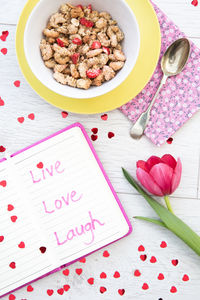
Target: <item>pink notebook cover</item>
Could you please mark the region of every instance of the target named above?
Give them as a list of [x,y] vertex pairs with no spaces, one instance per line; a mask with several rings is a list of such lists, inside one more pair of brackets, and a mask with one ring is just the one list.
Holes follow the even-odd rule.
[[[115,198],[122,213],[128,225],[129,230],[128,231],[125,235],[120,238],[119,238],[114,241],[99,248],[94,251],[87,253],[84,257],[91,254],[96,251],[101,249],[119,240],[124,237],[128,236],[132,231],[132,226],[124,210],[116,193],[99,159],[91,142],[83,126],[79,123],[75,123],[71,125],[47,137],[23,149],[18,151],[10,156],[12,157],[16,156],[25,151],[42,143],[48,140],[53,138],[58,135],[75,127],[79,127],[81,130],[93,154],[97,162],[100,169],[103,174],[110,189]],[[51,274],[58,271],[75,262],[81,259],[84,256],[82,256],[74,260],[55,269],[49,272],[44,275],[37,278],[11,291],[1,296],[0,297],[1,298],[8,294],[17,290],[22,287],[27,285]],[[0,162],[2,162],[6,160],[6,158],[4,158],[0,160]]]

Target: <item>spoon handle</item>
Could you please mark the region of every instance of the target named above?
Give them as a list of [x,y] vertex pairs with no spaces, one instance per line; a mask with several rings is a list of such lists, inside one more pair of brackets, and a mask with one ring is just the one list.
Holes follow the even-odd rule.
[[168,77],[169,76],[163,75],[162,79],[156,93],[153,98],[151,102],[146,111],[142,113],[135,123],[131,129],[130,133],[131,137],[135,139],[139,139],[141,138],[148,123],[149,122],[151,110],[158,95],[161,89],[166,82],[166,81]]

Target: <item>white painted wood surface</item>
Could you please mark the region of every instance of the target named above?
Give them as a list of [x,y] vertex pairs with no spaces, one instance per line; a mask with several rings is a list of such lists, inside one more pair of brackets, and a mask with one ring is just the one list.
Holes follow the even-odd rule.
[[[4,47],[8,48],[8,54],[4,57],[0,52],[0,96],[5,102],[5,106],[0,108],[0,145],[6,145],[7,151],[11,153],[36,141],[69,124],[78,121],[84,125],[88,133],[91,134],[91,128],[95,127],[99,128],[98,139],[94,144],[97,152],[129,217],[132,221],[134,230],[132,235],[108,247],[110,258],[102,257],[103,249],[87,258],[86,265],[78,262],[70,267],[70,275],[66,278],[60,271],[33,284],[34,292],[28,293],[25,287],[14,294],[17,299],[41,300],[50,298],[46,293],[46,289],[54,289],[53,299],[90,299],[119,299],[156,300],[160,298],[164,300],[173,299],[188,300],[192,298],[199,299],[200,274],[200,259],[178,239],[166,230],[138,221],[133,220],[133,216],[140,215],[151,217],[155,216],[154,212],[136,192],[130,188],[124,179],[121,172],[122,165],[135,174],[135,164],[138,159],[145,159],[152,155],[161,155],[169,152],[176,157],[180,156],[183,164],[183,173],[180,187],[173,195],[172,206],[178,215],[200,234],[200,178],[199,174],[200,166],[200,140],[199,119],[200,113],[196,114],[184,127],[175,134],[172,146],[167,144],[159,148],[150,143],[145,137],[139,142],[131,139],[129,135],[130,121],[117,110],[108,113],[108,121],[102,121],[100,115],[84,116],[70,113],[66,119],[61,118],[61,111],[44,102],[28,85],[21,74],[16,59],[14,43],[16,24],[20,13],[26,1],[22,0],[1,0],[0,13],[0,31],[9,30],[9,36],[6,42],[0,41],[0,49]],[[200,6],[196,7],[192,6],[189,0],[155,0],[155,2],[196,44],[200,46]],[[137,249],[141,243],[146,247],[147,260],[144,262],[139,259],[140,253]],[[55,291],[64,285],[62,284],[70,284],[70,291],[61,296]],[[83,267],[83,273],[79,276],[75,275],[74,269]],[[143,274],[139,277],[133,277],[134,269],[139,269]],[[95,277],[95,284],[91,286],[86,282],[89,277]],[[21,88],[16,88],[12,83],[16,80],[21,80]],[[181,280],[183,274],[188,274],[190,279],[187,283]],[[110,130],[116,134],[112,140],[108,139],[107,134]],[[120,272],[121,278],[113,279],[113,274],[116,270]],[[165,249],[161,249],[159,245],[164,240],[169,246]],[[157,279],[158,273],[162,273],[166,276],[162,282]],[[35,120],[31,121],[26,117],[30,113],[35,113]],[[158,259],[154,265],[148,261],[152,255]],[[99,286],[104,286],[108,289],[104,294],[100,294]],[[21,125],[16,119],[21,116],[25,117],[25,122]],[[171,263],[171,259],[178,259],[179,263],[175,268]],[[100,279],[99,275],[103,271],[107,273],[107,279]],[[145,291],[141,288],[144,282],[148,283],[149,289]],[[170,293],[171,286],[176,286],[177,290],[175,294]],[[117,291],[124,288],[126,293],[121,297]]]

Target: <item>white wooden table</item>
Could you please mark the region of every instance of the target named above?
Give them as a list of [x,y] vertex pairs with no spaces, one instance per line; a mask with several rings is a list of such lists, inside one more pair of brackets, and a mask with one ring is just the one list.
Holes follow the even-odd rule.
[[[16,60],[14,40],[17,20],[26,0],[1,0],[0,11],[0,31],[9,30],[9,36],[6,42],[0,41],[0,49],[6,47],[8,51],[7,55],[0,54],[0,96],[6,104],[0,107],[0,145],[6,146],[6,151],[11,153],[36,141],[76,121],[82,122],[90,136],[92,127],[98,128],[98,138],[94,143],[95,148],[133,225],[133,233],[128,237],[106,248],[111,256],[103,257],[103,250],[93,254],[87,258],[85,263],[78,262],[69,267],[70,273],[66,276],[59,272],[32,284],[34,291],[28,292],[26,287],[14,293],[16,299],[42,300],[47,299],[116,299],[159,300],[179,299],[184,300],[199,299],[200,273],[200,258],[196,255],[176,237],[166,230],[143,222],[134,220],[133,216],[138,215],[154,217],[154,212],[145,202],[125,181],[121,172],[122,165],[135,174],[135,164],[138,159],[146,159],[151,155],[162,155],[169,152],[176,157],[180,156],[183,164],[183,173],[180,187],[173,196],[172,203],[175,212],[195,230],[200,234],[200,194],[199,187],[200,147],[199,112],[194,116],[184,127],[175,134],[173,143],[158,148],[152,144],[145,137],[139,142],[131,139],[129,135],[130,121],[117,110],[108,113],[108,121],[103,121],[100,115],[78,115],[70,113],[67,118],[62,118],[61,111],[49,105],[37,95],[27,84],[20,71]],[[156,4],[167,13],[196,44],[200,46],[200,5],[196,7],[192,6],[189,0],[155,0]],[[56,292],[66,284],[70,284],[70,289],[61,296]],[[116,134],[114,138],[108,139],[107,135],[110,130]],[[19,88],[14,87],[13,81],[20,80],[21,84]],[[100,279],[100,272],[104,272],[108,275],[106,279]],[[145,248],[145,252],[139,252],[137,247],[142,244]],[[27,116],[31,113],[35,113],[35,120],[30,120]],[[87,281],[89,277],[94,277],[94,284],[90,285]],[[47,295],[47,289],[51,289],[55,292],[51,297]],[[83,268],[83,273],[79,275],[74,271],[78,268]],[[182,281],[183,274],[189,275],[189,281]],[[26,118],[22,124],[17,121],[18,116]],[[164,274],[164,280],[156,279],[160,272]],[[163,240],[168,244],[166,248],[159,247]],[[112,277],[116,270],[121,274],[119,278]],[[144,262],[140,258],[140,254],[146,254],[147,258]],[[170,261],[178,258],[178,265],[174,266]],[[102,294],[99,292],[100,287],[106,287],[106,292]],[[142,273],[139,277],[134,275],[136,268]],[[152,256],[156,257],[157,263],[149,262]],[[124,289],[125,293],[121,296],[117,290]],[[148,284],[149,289],[142,289],[144,283]],[[178,290],[173,294],[173,286]]]

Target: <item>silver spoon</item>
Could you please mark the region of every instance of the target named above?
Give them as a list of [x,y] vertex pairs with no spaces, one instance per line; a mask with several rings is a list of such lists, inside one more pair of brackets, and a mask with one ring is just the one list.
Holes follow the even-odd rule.
[[149,106],[146,111],[142,113],[136,122],[131,129],[130,133],[131,137],[135,139],[139,139],[141,138],[148,123],[149,122],[151,110],[158,95],[163,85],[165,84],[168,77],[177,75],[178,74],[182,71],[186,64],[189,56],[190,50],[190,44],[187,38],[182,38],[177,40],[169,46],[162,58],[161,63],[161,68],[163,72],[163,77],[156,93]]

